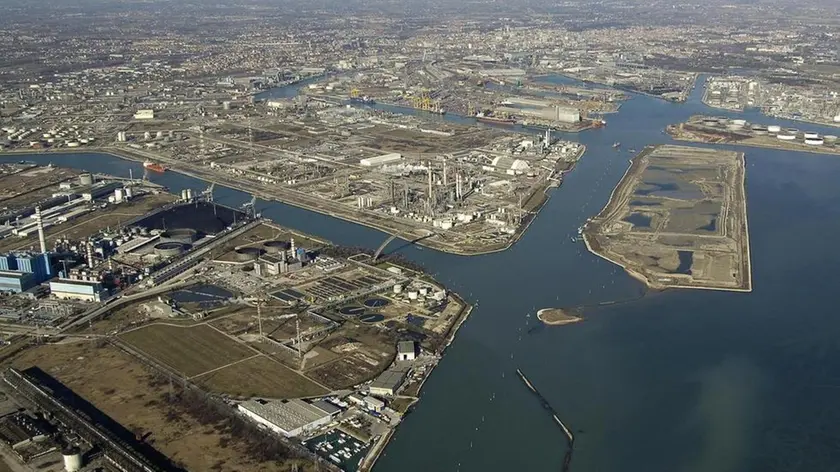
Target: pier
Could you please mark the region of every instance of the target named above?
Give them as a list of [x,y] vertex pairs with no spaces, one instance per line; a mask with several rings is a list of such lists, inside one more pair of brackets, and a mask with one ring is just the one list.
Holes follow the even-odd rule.
[[567,440],[567,450],[563,463],[562,472],[566,472],[570,471],[570,467],[574,446],[574,436],[572,432],[560,418],[558,414],[549,403],[529,380],[521,370],[517,368],[516,372],[529,390],[539,399],[543,407],[551,414],[554,421],[562,430]]

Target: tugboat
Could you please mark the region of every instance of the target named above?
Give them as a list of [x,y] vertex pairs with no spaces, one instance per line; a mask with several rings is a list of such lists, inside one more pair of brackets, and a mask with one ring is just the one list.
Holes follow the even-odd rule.
[[163,173],[167,170],[163,165],[152,162],[147,160],[143,164],[144,168],[154,172]]

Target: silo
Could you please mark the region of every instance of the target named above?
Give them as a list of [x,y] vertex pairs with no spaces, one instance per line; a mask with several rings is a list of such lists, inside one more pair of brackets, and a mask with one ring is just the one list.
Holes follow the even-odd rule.
[[181,192],[181,199],[183,200],[187,200],[187,190],[185,189],[184,188]]
[[84,173],[79,176],[80,182],[81,185],[85,186],[89,186],[93,184],[94,182],[94,178],[92,174],[88,173]]
[[194,193],[192,189],[186,189],[186,192],[187,200],[192,200],[194,197]]
[[62,453],[64,464],[64,468],[66,472],[76,472],[80,471],[83,465],[82,456],[80,450],[75,447],[63,449]]
[[154,250],[155,254],[165,258],[173,257],[181,254],[189,249],[190,245],[178,242],[169,241],[159,243],[154,246]]
[[114,190],[114,200],[116,203],[120,203],[124,200],[125,192],[123,188],[118,188]]
[[260,248],[252,247],[244,247],[235,249],[236,259],[241,262],[253,261],[257,259],[263,252]]
[[263,248],[267,253],[272,254],[277,254],[286,250],[289,248],[289,243],[284,241],[278,240],[271,240],[263,243]]
[[417,300],[418,298],[418,292],[413,290],[408,292],[408,296],[410,300]]
[[126,187],[125,190],[125,197],[128,199],[133,198],[133,196],[134,196],[132,187]]

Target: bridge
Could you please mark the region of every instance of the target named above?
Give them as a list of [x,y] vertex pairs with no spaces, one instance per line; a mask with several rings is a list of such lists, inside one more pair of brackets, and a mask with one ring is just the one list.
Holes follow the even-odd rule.
[[389,244],[398,237],[396,235],[392,235],[384,241],[378,248],[375,253],[373,257],[373,262],[377,261],[380,256],[382,252],[387,246]]

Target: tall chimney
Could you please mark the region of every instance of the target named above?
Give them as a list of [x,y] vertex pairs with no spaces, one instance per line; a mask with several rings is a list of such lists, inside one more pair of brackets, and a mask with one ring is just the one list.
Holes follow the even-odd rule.
[[86,242],[87,256],[87,261],[88,267],[92,269],[94,266],[93,249],[93,245],[89,240]]
[[44,229],[43,224],[40,207],[36,207],[35,212],[35,217],[37,224],[38,233],[41,253],[44,254],[48,251],[47,250]]

